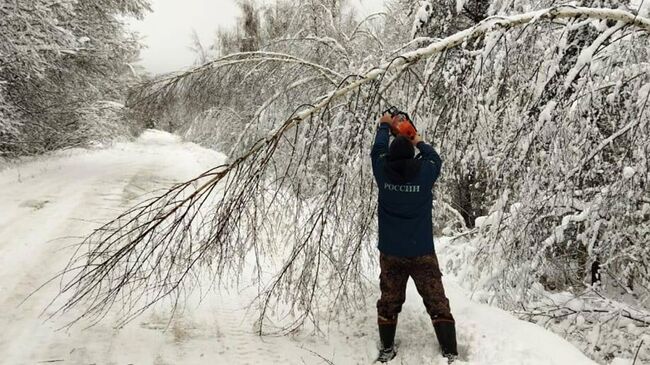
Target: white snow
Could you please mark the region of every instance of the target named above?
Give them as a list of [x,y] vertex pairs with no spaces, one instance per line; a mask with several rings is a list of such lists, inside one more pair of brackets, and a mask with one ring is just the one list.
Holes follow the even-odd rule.
[[461,13],[463,10],[464,5],[465,5],[467,0],[456,0],[456,11],[457,13]]
[[494,225],[499,219],[500,212],[496,211],[493,212],[492,212],[487,216],[481,216],[476,218],[475,221],[475,226],[478,228]]
[[[85,330],[80,326],[64,331],[56,331],[64,322],[60,317],[47,322],[38,316],[57,290],[57,283],[48,286],[18,307],[28,294],[63,267],[70,255],[74,238],[88,234],[92,228],[138,201],[140,195],[188,178],[223,161],[223,155],[180,140],[164,132],[148,131],[137,142],[119,144],[109,149],[96,151],[76,150],[58,153],[0,171],[0,326],[0,364],[17,365],[49,362],[71,364],[325,364],[324,358],[335,364],[368,364],[375,358],[377,341],[375,307],[378,291],[370,292],[366,309],[340,315],[339,321],[322,328],[324,336],[303,331],[284,337],[257,337],[253,330],[256,313],[245,308],[256,293],[254,285],[244,281],[238,290],[205,293],[201,306],[194,301],[170,320],[165,305],[157,306],[121,329],[113,329],[110,316],[96,326]],[[445,277],[445,285],[457,323],[462,363],[481,364],[594,364],[566,341],[536,325],[518,320],[504,311],[471,301],[468,293],[449,277]],[[406,302],[400,320],[397,337],[400,344],[397,364],[443,364],[430,322],[415,288],[409,283]],[[452,245],[447,238],[437,240],[442,256],[446,245]],[[377,278],[376,268],[367,277]]]
[[523,207],[523,203],[519,202],[518,202],[511,204],[509,211],[510,214],[517,214]]
[[553,100],[550,100],[546,105],[541,112],[539,118],[539,124],[543,124],[552,120],[552,115],[556,107],[557,103]]
[[488,216],[480,216],[475,219],[475,225],[478,229],[479,228],[486,225],[487,217]]
[[630,3],[629,8],[633,10],[637,10],[638,12],[638,16],[645,17],[649,17],[650,15],[650,0],[631,0]]
[[416,35],[419,29],[423,26],[428,22],[432,12],[431,4],[427,1],[419,1],[418,8],[415,13],[415,16],[413,22],[411,34],[411,38],[415,38]]
[[633,167],[627,166],[626,165],[623,169],[623,176],[625,179],[629,179],[633,177],[636,172],[636,171]]
[[[638,89],[638,94],[637,103],[639,106],[643,106],[650,98],[650,83],[648,83]],[[650,0],[647,1],[650,3]]]

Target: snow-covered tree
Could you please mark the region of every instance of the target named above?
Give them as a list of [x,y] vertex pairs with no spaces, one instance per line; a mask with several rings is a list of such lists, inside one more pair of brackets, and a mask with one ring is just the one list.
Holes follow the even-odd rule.
[[0,3],[0,75],[2,113],[2,123],[0,133],[7,137],[0,140],[0,153],[8,155],[35,153],[82,143],[89,137],[79,133],[80,109],[85,115],[94,103],[106,101],[123,101],[128,83],[135,79],[129,64],[137,57],[140,46],[135,37],[125,30],[123,16],[140,16],[149,8],[146,0],[60,1],[23,0],[19,1],[4,1]]

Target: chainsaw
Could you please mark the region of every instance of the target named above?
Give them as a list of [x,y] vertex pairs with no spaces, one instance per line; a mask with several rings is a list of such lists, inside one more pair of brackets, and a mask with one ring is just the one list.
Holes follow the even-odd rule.
[[390,124],[391,133],[395,136],[405,136],[410,139],[414,139],[417,135],[417,131],[414,124],[409,116],[406,112],[401,111],[394,106],[392,106],[382,114],[390,114],[392,118],[392,122]]

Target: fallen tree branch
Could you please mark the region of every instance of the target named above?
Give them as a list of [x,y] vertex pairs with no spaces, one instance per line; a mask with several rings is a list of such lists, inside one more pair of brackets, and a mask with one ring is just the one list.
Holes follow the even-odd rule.
[[[372,69],[364,74],[356,81],[327,95],[322,97],[322,101],[307,109],[298,113],[278,129],[271,133],[271,139],[319,111],[332,101],[367,83],[376,79],[391,67],[397,68],[408,63],[414,63],[423,58],[429,57],[446,49],[455,47],[466,41],[486,33],[496,27],[508,28],[543,19],[549,20],[557,18],[571,18],[583,16],[588,18],[604,20],[613,20],[638,27],[650,32],[650,19],[639,17],[632,13],[626,11],[614,9],[596,9],[563,5],[551,8],[508,17],[498,16],[490,17],[473,27],[455,34],[433,43],[426,47],[405,53],[392,60]],[[261,148],[261,146],[254,146],[251,150]]]

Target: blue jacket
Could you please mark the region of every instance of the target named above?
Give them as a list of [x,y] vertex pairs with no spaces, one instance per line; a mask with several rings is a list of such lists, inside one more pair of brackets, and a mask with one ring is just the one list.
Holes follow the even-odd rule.
[[373,172],[378,188],[378,247],[381,252],[390,255],[404,257],[415,257],[434,253],[434,248],[432,226],[432,205],[433,199],[432,188],[440,173],[442,164],[442,160],[432,146],[423,142],[418,143],[417,147],[420,152],[422,161],[418,172],[409,180],[401,184],[392,182],[387,175],[386,164],[390,163],[387,159],[389,148],[389,125],[382,124],[378,127],[371,155]]

